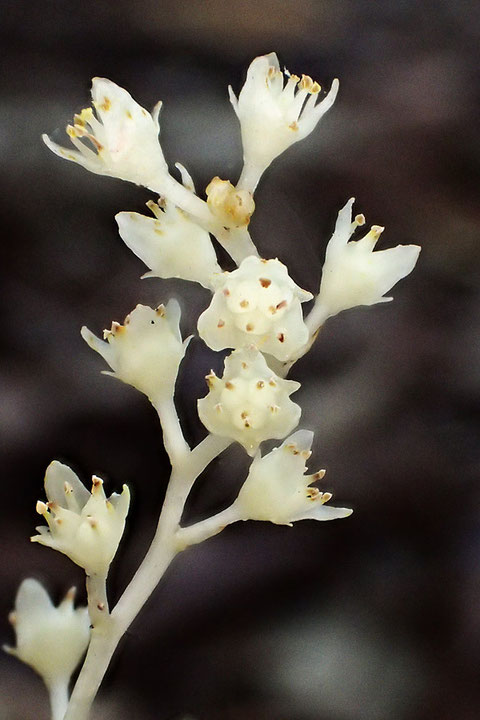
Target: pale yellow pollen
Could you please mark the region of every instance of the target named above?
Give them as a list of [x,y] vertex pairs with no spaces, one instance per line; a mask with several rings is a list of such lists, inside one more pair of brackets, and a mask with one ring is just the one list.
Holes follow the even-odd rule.
[[204,377],[207,383],[207,384],[210,389],[214,387],[215,382],[218,378],[217,377],[213,371],[211,371],[211,373]]
[[106,96],[105,95],[103,102],[98,108],[104,111],[107,112],[110,110],[112,104],[110,98],[109,98]]
[[369,234],[371,234],[372,235],[374,239],[376,239],[382,234],[385,229],[384,227],[375,225],[373,226],[372,226]]
[[48,510],[47,504],[42,501],[37,501],[36,506],[36,512],[41,515],[43,516],[43,515],[47,514]]
[[263,380],[259,380],[256,385],[256,386],[258,389],[262,389],[265,385],[265,382]]
[[74,586],[72,586],[67,592],[64,599],[69,601],[73,602],[76,596],[76,587]]
[[239,304],[241,308],[246,308],[250,305],[249,304],[248,300],[244,299],[239,303]]

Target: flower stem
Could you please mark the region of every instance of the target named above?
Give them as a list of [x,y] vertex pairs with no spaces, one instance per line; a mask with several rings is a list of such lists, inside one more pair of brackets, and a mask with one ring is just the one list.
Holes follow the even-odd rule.
[[151,402],[159,417],[162,428],[165,448],[169,456],[170,461],[173,467],[184,459],[187,455],[189,451],[189,446],[185,440],[176,409],[173,395],[165,398],[153,400]]
[[226,526],[242,519],[242,518],[234,504],[224,510],[204,520],[187,527],[178,529],[176,533],[177,544],[180,550],[182,550],[191,545],[198,544],[211,537],[221,532]]
[[68,693],[68,680],[64,678],[57,678],[56,680],[47,683],[49,694],[51,713],[51,720],[63,720],[69,702]]
[[98,625],[93,627],[91,640],[85,661],[72,694],[64,720],[87,720],[93,701],[116,648],[120,640],[155,588],[179,550],[175,535],[178,530],[186,499],[196,479],[210,462],[231,444],[231,440],[208,435],[201,443],[174,464],[164,503],[152,543],[140,566],[110,615],[106,615]]
[[263,173],[264,169],[256,165],[248,164],[244,164],[240,177],[236,186],[240,190],[247,190],[253,195],[256,188]]
[[109,615],[109,611],[106,587],[106,576],[100,576],[96,575],[86,576],[86,583],[88,599],[88,610],[92,627],[97,628],[102,624]]

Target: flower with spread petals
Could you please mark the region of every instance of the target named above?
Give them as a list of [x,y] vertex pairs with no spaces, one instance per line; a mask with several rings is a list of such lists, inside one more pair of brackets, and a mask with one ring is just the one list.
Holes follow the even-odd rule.
[[90,622],[87,607],[74,608],[75,587],[71,589],[56,608],[42,585],[34,579],[25,579],[21,584],[17,593],[14,611],[8,616],[16,634],[16,648],[4,646],[5,650],[33,668],[44,680],[48,687],[60,681],[67,683],[86,650],[90,639]]
[[159,141],[159,115],[161,103],[157,104],[151,114],[138,104],[127,91],[107,79],[95,77],[92,82],[92,98],[97,117],[90,106],[74,116],[74,125],[67,125],[67,132],[76,150],[64,148],[53,142],[46,134],[42,137],[48,148],[61,157],[79,164],[94,173],[118,178],[149,187],[158,186],[158,178],[169,174]]
[[122,212],[115,215],[120,235],[125,243],[151,270],[142,277],[179,278],[198,282],[205,287],[210,288],[212,275],[222,272],[217,262],[216,255],[208,232],[195,223],[187,214],[170,202],[164,201],[161,206],[150,200],[147,205],[154,215],[153,219],[134,212]]
[[326,506],[325,503],[332,497],[330,493],[323,493],[310,485],[325,476],[324,469],[305,477],[306,463],[311,454],[310,450],[314,433],[304,430],[299,430],[284,441],[284,443],[263,457],[258,453],[252,462],[248,476],[233,506],[244,520],[258,520],[269,521],[276,524],[289,524],[302,519],[327,520],[346,517],[352,513],[351,509]]
[[[240,121],[245,165],[238,187],[247,188],[253,191],[261,175],[271,162],[291,145],[304,138],[311,133],[321,118],[334,103],[338,90],[338,80],[333,81],[330,91],[321,102],[317,103],[321,89],[318,83],[304,75],[300,78],[280,70],[278,59],[274,52],[267,55],[255,58],[249,67],[246,81],[237,99],[229,86],[230,100]],[[284,85],[284,74],[288,78]]]
[[267,365],[264,356],[254,347],[233,351],[225,360],[224,377],[218,378],[213,371],[206,378],[210,391],[207,396],[198,401],[199,417],[208,430],[213,434],[233,439],[242,444],[250,455],[254,454],[262,441],[269,439],[280,439],[297,426],[301,412],[301,408],[288,397],[300,387],[300,383],[282,379],[274,374]]
[[364,215],[357,215],[353,222],[351,218],[354,199],[352,197],[339,213],[334,233],[328,244],[317,303],[323,308],[325,317],[332,316],[344,310],[360,305],[370,305],[391,301],[393,297],[383,297],[398,281],[408,275],[415,267],[421,248],[416,245],[399,245],[394,248],[373,252],[375,246],[384,228],[379,226],[372,226],[371,230],[362,238],[356,241],[349,241],[357,226],[365,224]]
[[173,394],[179,366],[190,338],[182,342],[179,326],[180,318],[180,309],[176,300],[170,300],[165,308],[162,304],[155,310],[147,306],[139,305],[129,314],[122,325],[114,321],[110,331],[104,330],[105,340],[101,340],[84,326],[81,331],[82,336],[86,342],[106,360],[114,372],[103,371],[145,393],[153,403]]
[[33,536],[31,540],[60,551],[85,570],[88,575],[106,576],[123,534],[130,501],[129,488],[125,484],[120,495],[114,493],[107,500],[103,488],[103,481],[94,475],[92,479],[92,492],[88,491],[75,473],[67,466],[54,460],[47,468],[45,479],[46,502],[38,501],[36,510],[46,521],[49,527],[41,526],[36,528],[40,535]]
[[295,284],[288,274],[287,268],[278,259],[264,260],[252,255],[243,261],[238,269],[232,272],[226,272],[214,277],[215,291],[210,307],[198,319],[198,332],[207,345],[216,351],[226,348],[238,348],[248,344],[255,344],[261,351],[269,354],[281,361],[286,361],[298,348],[303,346],[308,340],[308,330],[303,320],[301,303],[311,299],[312,295]]
[[214,216],[219,219],[223,226],[230,228],[238,228],[247,226],[254,211],[255,205],[252,194],[247,190],[236,189],[230,181],[222,180],[217,176],[212,179],[206,189],[207,199],[207,204]]

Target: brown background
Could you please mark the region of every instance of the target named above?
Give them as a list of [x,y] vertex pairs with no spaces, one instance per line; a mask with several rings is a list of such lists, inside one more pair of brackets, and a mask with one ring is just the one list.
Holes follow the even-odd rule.
[[[153,410],[135,391],[100,375],[101,361],[82,342],[78,331],[84,323],[97,333],[141,302],[154,304],[176,295],[184,308],[184,330],[189,333],[209,293],[186,283],[138,279],[144,268],[119,240],[112,217],[120,210],[141,210],[149,195],[139,188],[88,173],[53,157],[39,141],[42,131],[63,139],[63,127],[88,100],[89,77],[103,75],[126,87],[147,108],[162,98],[162,143],[168,162],[181,161],[189,168],[200,191],[215,174],[236,180],[242,163],[237,121],[227,101],[226,84],[239,91],[250,59],[274,49],[291,72],[308,73],[327,87],[335,75],[342,81],[338,100],[313,137],[287,152],[270,168],[259,189],[252,232],[263,254],[286,260],[295,279],[312,292],[317,288],[323,253],[339,208],[353,194],[370,223],[386,225],[381,247],[413,242],[424,246],[417,270],[394,290],[395,303],[347,312],[328,323],[312,353],[297,366],[304,427],[316,430],[312,471],[323,465],[328,471],[322,488],[334,491],[337,503],[355,508],[352,518],[338,523],[299,523],[292,529],[254,523],[241,524],[179,558],[125,640],[102,691],[97,717],[163,720],[190,714],[199,720],[475,720],[480,714],[480,542],[478,401],[480,396],[478,58],[480,15],[475,0],[356,2],[352,0],[153,2],[79,2],[3,2],[0,118],[2,251],[0,403],[2,484],[0,638],[13,641],[5,618],[22,577],[32,575],[44,581],[57,599],[73,582],[82,587],[82,573],[64,557],[27,542],[37,520],[34,510],[46,465],[55,457],[71,463],[86,480],[93,471],[106,478],[111,491],[128,482],[134,495],[129,529],[112,573],[111,598],[118,596],[146,549],[165,488],[167,464]],[[44,691],[29,669],[6,657],[0,660],[0,720],[45,720]],[[246,455],[237,447],[221,458],[195,489],[187,511],[189,521],[215,511],[232,499],[247,469]],[[193,399],[205,394],[204,373],[222,363],[194,340],[184,368],[179,403],[186,432],[193,442],[203,437]]]

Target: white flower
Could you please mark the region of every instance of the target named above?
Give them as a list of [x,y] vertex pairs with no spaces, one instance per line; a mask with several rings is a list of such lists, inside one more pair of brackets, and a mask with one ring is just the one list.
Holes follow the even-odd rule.
[[38,501],[36,510],[46,521],[49,527],[41,526],[36,528],[40,534],[32,537],[31,540],[52,548],[67,555],[71,560],[84,569],[88,575],[106,576],[109,566],[115,555],[123,533],[130,500],[129,488],[125,484],[120,495],[113,493],[107,501],[103,488],[103,481],[94,475],[92,479],[92,492],[88,491],[75,473],[67,466],[54,460],[47,468],[45,479],[45,490],[48,502]]
[[246,81],[237,100],[231,88],[229,90],[231,103],[240,121],[246,174],[250,174],[253,179],[251,183],[238,183],[242,187],[248,186],[252,192],[261,175],[271,162],[291,145],[304,138],[311,133],[321,118],[334,103],[338,89],[338,80],[333,81],[330,91],[322,101],[317,104],[321,87],[308,76],[303,75],[301,79],[285,71],[287,80],[284,86],[284,76],[279,67],[278,58],[274,52],[267,55],[255,58],[249,67]]
[[114,372],[103,371],[106,374],[111,375],[145,393],[152,402],[173,394],[178,369],[190,338],[182,342],[179,326],[180,310],[178,303],[171,299],[166,306],[161,305],[155,310],[147,306],[139,305],[129,314],[122,325],[114,321],[110,331],[104,330],[105,341],[100,340],[86,327],[82,327],[81,334],[85,341],[106,360]]
[[253,455],[262,441],[268,439],[280,439],[297,426],[301,412],[300,407],[289,399],[289,395],[299,389],[300,383],[279,378],[269,369],[263,356],[255,347],[235,351],[225,359],[224,377],[218,378],[213,371],[206,377],[210,390],[207,396],[198,401],[199,417],[210,432],[216,435],[233,439],[243,445],[249,454]]
[[326,502],[332,497],[330,493],[323,493],[310,485],[323,477],[326,471],[321,470],[314,474],[305,476],[306,467],[305,462],[311,455],[310,450],[314,434],[304,430],[299,430],[284,441],[284,443],[263,457],[258,453],[252,462],[248,476],[235,503],[235,507],[244,520],[264,520],[279,524],[289,524],[302,519],[327,520],[346,517],[352,513],[351,509],[325,506]]
[[8,616],[16,634],[16,648],[4,646],[5,650],[33,668],[36,672],[42,676],[47,685],[51,685],[60,680],[67,682],[80,661],[87,648],[90,637],[90,621],[87,608],[82,606],[74,610],[73,603],[76,588],[70,590],[58,607],[54,606],[49,596],[41,584],[33,579],[25,579],[21,584],[17,593],[14,611]]
[[215,292],[209,308],[203,312],[198,321],[198,332],[207,345],[216,351],[226,348],[238,348],[248,344],[255,344],[261,351],[269,354],[282,361],[288,360],[291,355],[308,341],[308,330],[303,320],[301,303],[311,299],[312,295],[295,284],[288,274],[288,270],[278,259],[264,260],[251,255],[243,261],[238,269],[230,273],[226,272],[214,278]]
[[248,225],[255,208],[255,204],[251,192],[235,188],[230,181],[222,180],[217,176],[212,179],[206,189],[207,199],[207,204],[213,215],[219,219],[223,226],[230,228],[244,227]]
[[397,282],[412,271],[417,261],[421,248],[416,245],[399,245],[394,248],[373,252],[375,245],[384,229],[375,225],[362,239],[348,242],[355,229],[366,221],[363,215],[358,215],[353,222],[351,218],[354,199],[352,197],[339,213],[334,233],[328,244],[317,303],[324,309],[326,318],[343,310],[360,305],[368,305],[391,301],[393,297],[383,297]]
[[172,203],[164,201],[161,207],[152,201],[146,204],[156,217],[150,218],[137,213],[121,212],[116,215],[120,235],[125,243],[151,270],[142,277],[154,277],[167,278],[174,277],[198,282],[205,287],[211,287],[211,278],[213,274],[221,272],[210,237],[208,232],[192,221],[188,215]]
[[79,164],[92,172],[118,178],[148,187],[158,185],[158,178],[169,174],[159,142],[159,115],[161,103],[157,104],[151,114],[138,104],[127,91],[107,79],[101,78],[93,78],[91,92],[94,106],[98,117],[95,117],[92,107],[86,108],[74,117],[74,124],[67,126],[67,132],[77,151],[64,148],[53,142],[47,135],[43,135],[44,142],[55,154]]

